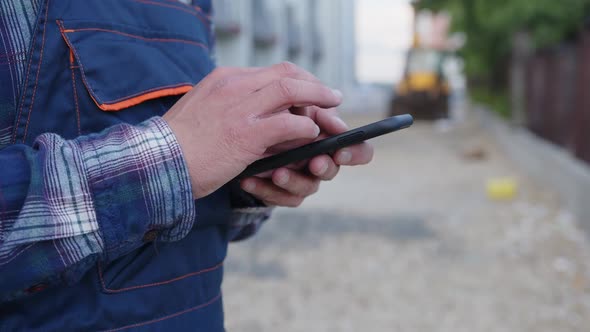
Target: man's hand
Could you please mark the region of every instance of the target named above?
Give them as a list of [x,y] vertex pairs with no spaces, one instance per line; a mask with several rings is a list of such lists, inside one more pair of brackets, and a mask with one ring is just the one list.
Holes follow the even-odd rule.
[[[244,179],[241,184],[242,188],[268,205],[295,207],[299,206],[305,198],[317,192],[321,181],[331,181],[337,174],[340,166],[347,165],[349,166],[367,164],[373,159],[373,148],[368,142],[338,150],[333,156],[326,155],[318,156],[310,160],[308,164],[286,167],[275,170],[269,174]],[[334,109],[327,110],[314,107],[299,108],[292,111],[292,113],[309,117],[316,122],[321,129],[322,133],[316,140],[344,132],[348,129],[346,124],[339,117]],[[300,146],[315,140],[298,140],[279,145],[272,148],[273,152],[279,152]]]
[[[340,104],[342,95],[319,83],[315,77],[290,63],[283,63],[267,68],[221,68],[217,69],[177,102],[162,118],[167,121],[182,149],[188,168],[195,198],[201,198],[213,192],[234,178],[253,162],[265,156],[269,148],[292,141],[316,139],[321,131],[313,118],[284,111],[294,107],[320,106],[326,108],[334,107]],[[291,189],[303,194],[304,188],[298,187],[305,184],[307,193],[308,182],[297,181],[299,175],[288,173],[294,177],[288,183],[296,182],[299,186]],[[321,159],[313,163],[316,167],[324,167]],[[331,161],[328,166],[333,173],[336,167]]]

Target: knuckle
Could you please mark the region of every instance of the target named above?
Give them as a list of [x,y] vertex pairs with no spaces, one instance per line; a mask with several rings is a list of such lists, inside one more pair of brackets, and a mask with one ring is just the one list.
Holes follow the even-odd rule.
[[299,74],[300,70],[298,66],[293,63],[288,61],[280,62],[277,66],[280,75],[289,76],[291,76]]
[[297,98],[298,94],[298,88],[296,84],[291,80],[286,78],[281,78],[281,79],[277,81],[277,87],[281,96],[287,100],[289,102],[293,101]]

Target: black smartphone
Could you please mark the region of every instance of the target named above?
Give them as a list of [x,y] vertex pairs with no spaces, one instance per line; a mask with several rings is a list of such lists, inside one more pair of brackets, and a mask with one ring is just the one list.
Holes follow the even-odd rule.
[[256,175],[264,172],[282,167],[296,162],[312,158],[319,155],[326,154],[333,154],[338,150],[345,147],[361,143],[367,140],[403,129],[410,127],[413,123],[413,116],[406,114],[388,118],[368,125],[351,130],[341,134],[318,141],[290,150],[256,161],[247,167],[237,178],[240,179]]

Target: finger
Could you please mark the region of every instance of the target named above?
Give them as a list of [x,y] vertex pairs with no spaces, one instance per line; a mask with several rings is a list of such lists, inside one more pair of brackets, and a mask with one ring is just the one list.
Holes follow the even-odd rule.
[[296,196],[305,197],[309,196],[317,192],[319,188],[320,180],[286,168],[281,168],[274,171],[272,176],[272,180],[275,185]]
[[349,129],[348,125],[342,120],[335,110],[320,110],[316,113],[315,120],[316,124],[320,127],[321,131],[330,135],[336,135],[344,132]]
[[251,94],[244,104],[244,109],[251,111],[255,109],[254,114],[259,116],[283,110],[295,106],[308,106],[315,105],[326,108],[336,107],[341,103],[342,97],[340,93],[336,92],[322,84],[288,78],[282,78],[275,81],[261,89]]
[[344,148],[339,150],[335,153],[333,157],[335,162],[339,165],[345,165],[349,166],[360,165],[368,164],[373,158],[374,153],[374,149],[372,145],[366,142],[360,144]]
[[243,190],[253,195],[258,199],[262,201],[267,205],[283,206],[288,207],[298,207],[304,201],[304,197],[297,196],[290,193],[272,183],[272,181],[253,177],[242,180],[241,185]]
[[254,75],[249,76],[253,82],[263,83],[260,87],[264,86],[273,81],[285,77],[296,79],[303,80],[311,82],[320,83],[320,80],[315,76],[309,72],[298,66],[290,62],[286,61],[267,67],[261,69]]
[[271,147],[284,142],[302,139],[314,139],[319,135],[320,129],[312,120],[308,118],[287,113],[283,113],[266,118],[260,120],[255,124],[252,133],[252,139],[257,140],[263,140],[258,142],[258,143],[267,148]]
[[310,107],[292,107],[290,110],[291,113],[297,115],[306,116],[314,120],[315,122],[315,114],[317,111],[317,107],[313,106],[308,106]]
[[335,113],[336,109],[335,108],[329,109],[322,109],[316,106],[309,106],[307,107],[294,107],[290,109],[291,113],[298,115],[310,117],[315,122],[317,122],[317,119],[316,119],[318,112],[322,111],[326,112]]
[[293,63],[286,61],[279,63],[269,67],[269,71],[271,71],[274,75],[278,75],[280,78],[285,76],[298,79],[306,80],[312,82],[321,82],[317,77],[306,70],[298,66]]
[[311,82],[320,83],[320,80],[312,74],[290,62],[284,62],[269,67],[257,68],[256,70],[243,73],[235,80],[234,85],[237,89],[241,89],[249,92],[250,93],[254,92],[268,85],[274,81],[280,80],[282,78],[289,78]]
[[329,181],[335,178],[339,171],[339,167],[329,155],[322,155],[314,158],[310,161],[309,166],[309,171],[320,179],[325,181]]
[[[316,141],[347,131],[348,127],[344,121],[338,116],[336,109],[322,109],[312,106],[310,107],[302,108],[292,111],[292,113],[302,116],[306,116],[313,120],[320,127],[321,133],[315,140]],[[300,140],[296,140],[285,142],[269,148],[268,152],[274,154],[296,148],[315,141],[308,139],[302,139]],[[301,111],[304,109],[308,109],[308,111]]]

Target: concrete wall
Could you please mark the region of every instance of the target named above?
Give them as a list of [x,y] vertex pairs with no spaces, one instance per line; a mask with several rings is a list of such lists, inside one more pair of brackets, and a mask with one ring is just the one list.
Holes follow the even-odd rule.
[[[252,0],[231,1],[241,26],[241,31],[239,35],[228,38],[218,38],[217,43],[216,55],[218,66],[265,66],[287,60],[291,61],[312,72],[328,85],[332,87],[350,91],[356,84],[355,73],[355,43],[354,20],[355,0],[265,0],[278,32],[277,42],[271,47],[260,48],[255,46],[253,40],[253,12]],[[302,32],[303,47],[302,52],[292,59],[288,58],[286,6],[292,6],[294,11],[294,17]],[[311,43],[314,24],[317,28],[323,51],[323,57],[314,63]]]
[[273,23],[278,31],[278,35],[277,44],[273,47],[268,48],[252,47],[253,56],[251,65],[258,66],[265,66],[269,64],[277,63],[287,59],[287,40],[286,35],[287,31],[286,16],[286,12],[285,8],[287,0],[274,0],[266,2],[272,14]]
[[217,39],[215,54],[218,65],[227,66],[227,65],[244,67],[251,65],[253,56],[253,48],[252,44],[253,26],[251,23],[252,11],[252,4],[251,0],[232,1],[232,12],[235,13],[240,24],[241,32],[236,36],[220,38]]
[[490,132],[503,149],[518,166],[539,183],[550,189],[559,195],[568,208],[576,215],[581,227],[585,230],[587,235],[590,236],[590,167],[575,158],[566,150],[538,137],[521,127],[511,127],[489,111],[481,108],[476,109],[476,113],[484,128]]

